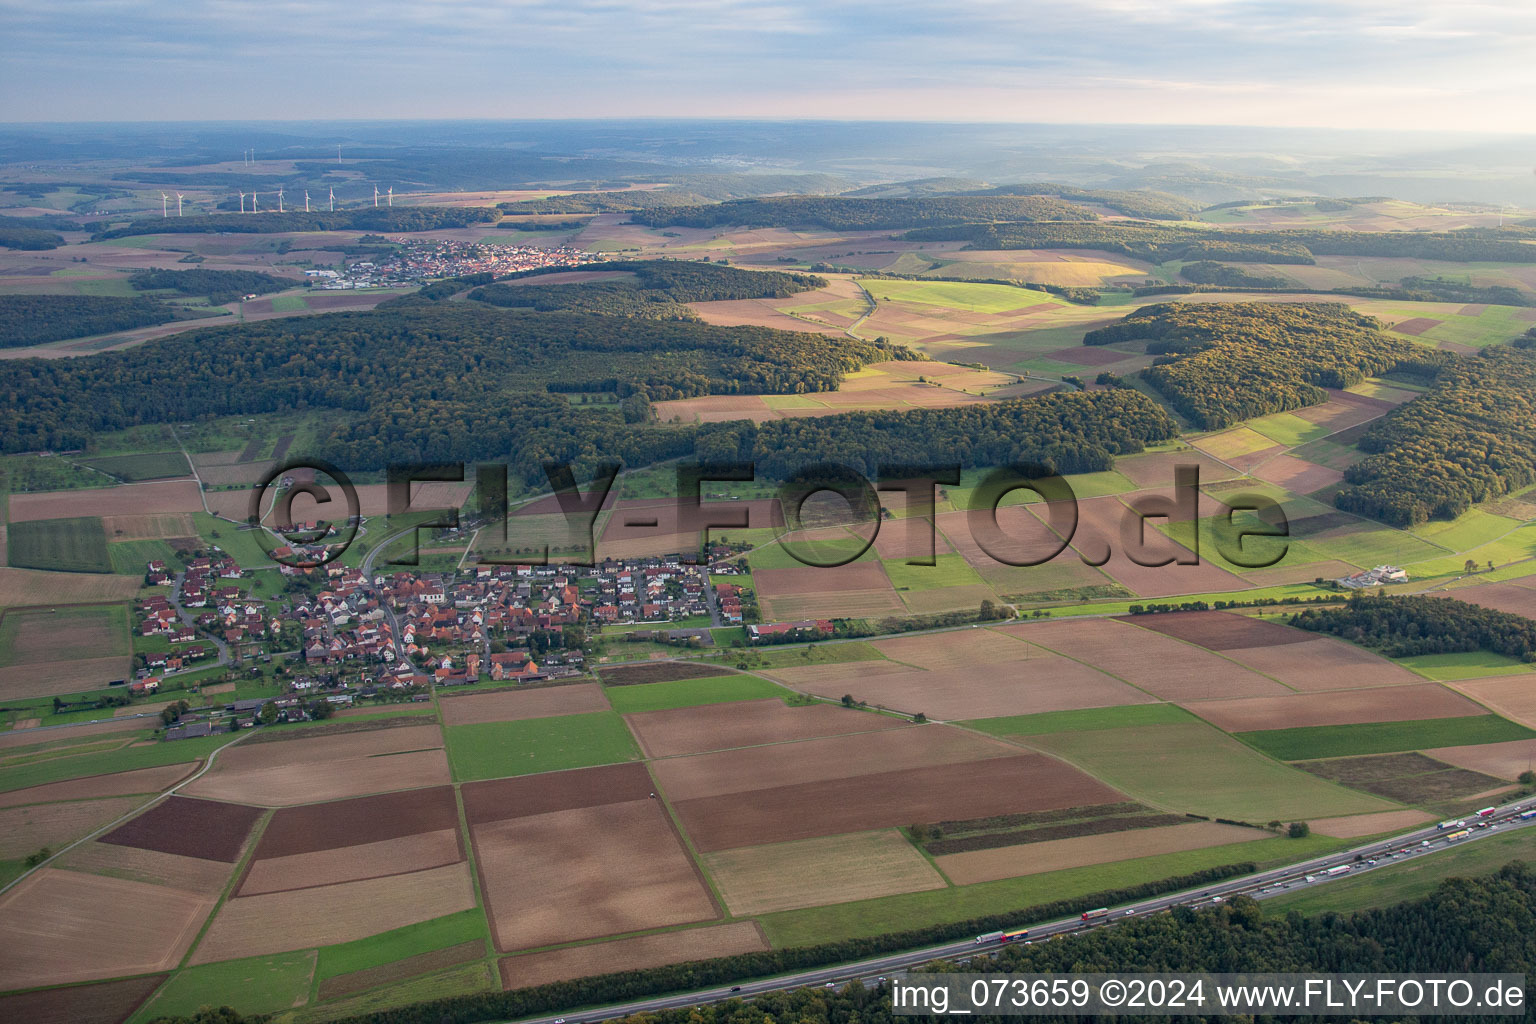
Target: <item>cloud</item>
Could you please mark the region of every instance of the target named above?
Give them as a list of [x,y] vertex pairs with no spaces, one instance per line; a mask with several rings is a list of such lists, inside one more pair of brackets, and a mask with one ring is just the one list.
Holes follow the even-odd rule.
[[1335,0],[1076,0],[1071,5],[1033,0],[852,0],[838,4],[805,0],[489,0],[374,0],[368,3],[200,0],[169,4],[127,0],[76,0],[55,4],[0,0],[0,21],[9,43],[0,85],[14,120],[209,118],[713,115],[860,118],[1207,121],[1355,126],[1536,130],[1536,5],[1523,0]]

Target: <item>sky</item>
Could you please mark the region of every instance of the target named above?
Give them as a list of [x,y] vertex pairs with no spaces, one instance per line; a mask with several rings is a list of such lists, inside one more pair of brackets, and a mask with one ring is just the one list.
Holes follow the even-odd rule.
[[343,3],[332,0],[0,0],[0,121],[103,121],[453,118],[708,117],[1103,123],[1227,124],[1516,132],[1536,132],[1536,0],[911,0],[367,0]]

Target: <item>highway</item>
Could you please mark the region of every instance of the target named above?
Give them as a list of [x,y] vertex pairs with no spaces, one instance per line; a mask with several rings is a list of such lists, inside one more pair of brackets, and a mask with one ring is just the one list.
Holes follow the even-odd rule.
[[[1114,907],[1108,916],[1087,923],[1075,916],[1031,926],[1026,943],[1104,926],[1181,906],[1208,907],[1242,894],[1261,900],[1300,889],[1309,888],[1439,852],[1515,829],[1536,826],[1536,816],[1521,821],[1520,813],[1536,809],[1536,796],[1500,806],[1488,818],[1466,817],[1467,838],[1451,841],[1447,836],[1460,830],[1432,825],[1327,855],[1193,889]],[[815,985],[839,986],[854,980],[877,982],[936,959],[964,959],[995,952],[1000,944],[969,939],[786,975],[572,1012],[523,1019],[524,1024],[574,1024],[599,1021],[643,1012],[677,1008]],[[1345,868],[1330,876],[1328,869]]]

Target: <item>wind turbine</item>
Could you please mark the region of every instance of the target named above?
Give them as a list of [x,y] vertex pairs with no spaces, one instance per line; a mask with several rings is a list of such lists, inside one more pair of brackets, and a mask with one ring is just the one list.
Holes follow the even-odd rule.
[[392,185],[388,189],[388,206],[392,208],[393,190]]
[[185,195],[181,193],[175,193],[178,200],[178,217],[182,217],[182,203]]
[[259,207],[258,199],[259,193],[253,191],[252,196],[252,213],[258,212],[258,205]]
[[279,213],[284,212],[283,207],[284,190],[280,187],[277,193],[279,204]]
[[329,208],[331,212],[334,212],[334,189],[332,186],[329,191]]
[[168,211],[167,207],[168,201],[168,197],[166,193],[162,192],[162,216],[164,220],[168,215]]
[[240,206],[240,212],[243,214],[245,211],[245,192],[239,192]]
[[342,162],[341,149],[341,144],[338,143],[337,148],[337,160],[339,166]]
[[307,190],[304,192],[305,210],[306,214],[310,212],[310,199]]
[[373,204],[376,209],[378,205],[379,191],[375,185],[374,188],[374,193]]

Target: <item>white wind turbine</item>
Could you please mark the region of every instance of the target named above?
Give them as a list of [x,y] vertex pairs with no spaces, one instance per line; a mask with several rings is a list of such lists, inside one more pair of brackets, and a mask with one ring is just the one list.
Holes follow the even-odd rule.
[[305,210],[306,214],[310,212],[310,199],[307,190],[304,193]]
[[280,187],[277,193],[279,204],[279,213],[284,212],[283,207],[284,190]]
[[164,220],[168,215],[168,197],[166,193],[162,192],[162,216]]
[[259,192],[251,192],[252,200],[252,213],[258,212],[259,201],[258,203]]
[[242,214],[245,212],[245,198],[246,194],[243,192],[239,192],[240,210]]
[[329,191],[329,208],[331,212],[334,212],[334,189],[332,186]]
[[374,188],[374,193],[373,204],[376,209],[378,205],[379,191],[375,185]]
[[388,206],[392,208],[393,190],[392,185],[388,189]]
[[178,201],[178,217],[182,217],[182,203],[185,195],[181,193],[175,193]]

